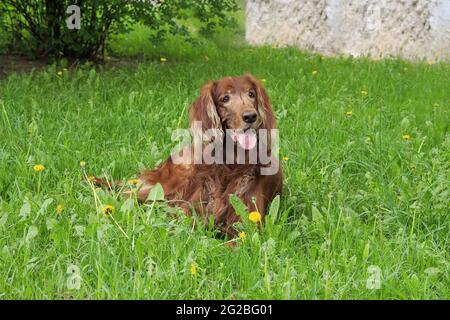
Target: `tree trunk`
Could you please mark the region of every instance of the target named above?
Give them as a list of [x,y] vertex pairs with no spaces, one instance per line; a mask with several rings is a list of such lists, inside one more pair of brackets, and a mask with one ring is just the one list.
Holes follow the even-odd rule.
[[50,45],[49,48],[56,48],[60,47],[61,43],[61,23],[64,19],[65,8],[64,7],[64,1],[60,0],[45,0],[46,15],[48,31],[48,41]]

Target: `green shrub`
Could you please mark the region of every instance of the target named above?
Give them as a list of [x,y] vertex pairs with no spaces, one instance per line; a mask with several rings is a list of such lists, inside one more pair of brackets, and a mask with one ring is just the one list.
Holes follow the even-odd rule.
[[[190,39],[194,39],[194,33],[205,35],[210,34],[218,26],[226,26],[233,25],[234,21],[230,13],[237,10],[236,1],[232,0],[121,0],[40,0],[31,1],[13,0],[3,0],[0,4],[0,23],[5,33],[9,50],[30,53],[36,56],[49,56],[79,58],[84,59],[103,57],[107,44],[108,37],[112,35],[127,32],[134,23],[140,22],[154,30],[151,41],[162,41],[169,34],[178,34]],[[73,14],[67,9],[71,4],[80,7],[80,28],[70,29],[65,21]],[[187,22],[192,20],[198,21],[200,26],[198,30],[194,30]]]

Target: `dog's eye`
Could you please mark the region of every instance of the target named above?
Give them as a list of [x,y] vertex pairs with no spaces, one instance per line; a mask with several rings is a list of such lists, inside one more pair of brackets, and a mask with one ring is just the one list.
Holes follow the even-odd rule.
[[255,92],[251,90],[248,92],[248,96],[251,98],[255,98]]
[[223,103],[227,103],[230,99],[231,98],[227,95],[223,97],[222,100]]

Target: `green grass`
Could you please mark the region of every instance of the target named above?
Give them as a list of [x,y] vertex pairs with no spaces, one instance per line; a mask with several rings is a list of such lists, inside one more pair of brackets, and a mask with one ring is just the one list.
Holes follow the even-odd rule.
[[[55,299],[79,298],[184,299],[204,298],[223,299],[257,298],[292,299],[449,299],[449,221],[450,137],[448,132],[450,97],[450,64],[413,64],[398,60],[370,61],[365,59],[329,58],[302,53],[295,49],[252,48],[236,44],[230,47],[214,40],[195,48],[174,40],[159,48],[136,44],[128,51],[138,33],[116,42],[116,51],[127,55],[141,53],[141,62],[99,71],[86,66],[57,75],[59,68],[52,66],[43,71],[11,76],[0,83],[0,299],[22,298]],[[169,137],[172,129],[187,127],[187,109],[202,84],[208,80],[250,72],[263,79],[277,114],[283,158],[284,188],[278,219],[259,233],[246,225],[247,239],[231,250],[206,227],[192,228],[192,221],[161,204],[137,206],[91,188],[83,180],[84,171],[78,163],[86,160],[86,174],[103,174],[118,179],[131,179],[142,167],[152,167],[167,157],[174,144]],[[378,266],[382,276],[380,289],[366,288],[371,266]],[[72,268],[79,269],[82,284],[78,290],[68,285]],[[100,211],[101,204],[112,204],[116,209],[112,219],[104,217]],[[32,171],[35,164],[43,164],[47,169],[40,173]],[[159,64],[159,56],[167,57],[168,63]],[[196,265],[196,276],[191,275],[191,264]],[[406,133],[411,137],[408,142],[401,137]],[[62,213],[57,212],[57,205],[65,207]]]

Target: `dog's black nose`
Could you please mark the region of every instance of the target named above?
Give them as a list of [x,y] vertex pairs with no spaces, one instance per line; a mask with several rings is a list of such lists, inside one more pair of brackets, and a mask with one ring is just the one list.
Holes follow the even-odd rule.
[[252,111],[248,112],[244,112],[242,115],[243,119],[244,122],[249,123],[254,123],[256,121],[257,117],[257,113]]

